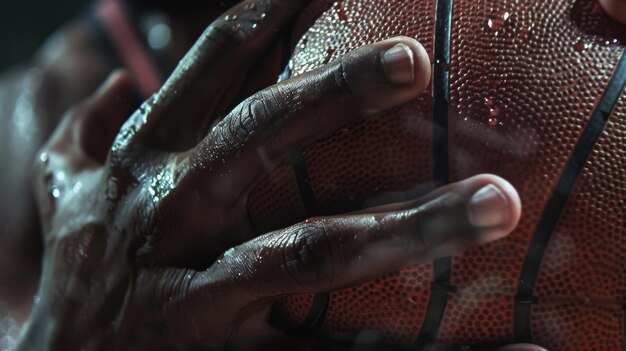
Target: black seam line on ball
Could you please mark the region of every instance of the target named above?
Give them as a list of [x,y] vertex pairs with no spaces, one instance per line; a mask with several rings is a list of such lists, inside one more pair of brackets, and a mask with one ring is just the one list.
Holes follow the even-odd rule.
[[532,336],[530,324],[535,284],[540,270],[540,266],[552,234],[557,225],[558,221],[579,176],[598,139],[601,135],[608,120],[626,86],[626,56],[623,52],[620,60],[606,89],[592,116],[575,147],[567,164],[559,178],[543,211],[527,252],[521,274],[514,309],[514,337],[516,342],[532,342]]
[[[294,171],[300,196],[303,204],[306,217],[312,217],[319,214],[318,206],[314,191],[311,185],[305,158],[302,148],[293,152],[291,156],[291,164]],[[327,314],[328,306],[330,302],[330,293],[319,293],[314,295],[314,300],[305,319],[302,324],[294,329],[293,332],[296,336],[311,338],[317,335],[321,329]],[[295,43],[292,39],[292,35],[284,38],[282,45],[283,54],[282,61],[284,69],[279,78],[279,82],[291,78],[293,74],[290,64],[292,54]],[[291,24],[291,31],[286,32],[293,32],[294,23]]]
[[[451,37],[453,10],[453,0],[437,0],[436,15],[434,53],[435,60],[433,82],[433,140],[434,180],[436,187],[449,183],[448,127],[448,114],[450,94],[449,89],[449,67],[451,55]],[[453,290],[447,288],[450,284],[452,266],[450,256],[434,260],[433,266],[434,274],[434,280],[431,285],[431,294],[420,332],[416,342],[418,349],[428,349],[433,342],[437,338],[448,300],[448,296]]]
[[[304,207],[306,217],[312,217],[319,214],[318,207],[314,191],[311,185],[306,164],[302,150],[297,150],[292,157],[292,164],[296,177],[300,194]],[[298,334],[303,337],[314,337],[320,331],[327,314],[328,306],[330,302],[330,293],[319,293],[315,295],[314,300],[305,319],[298,329]]]

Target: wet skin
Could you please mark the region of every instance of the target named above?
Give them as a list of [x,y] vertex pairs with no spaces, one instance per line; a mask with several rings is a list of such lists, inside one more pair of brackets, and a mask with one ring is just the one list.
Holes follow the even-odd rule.
[[[65,26],[51,37],[32,60],[0,75],[0,158],[5,166],[0,174],[0,262],[0,314],[6,313],[5,308],[11,310],[18,319],[23,319],[28,313],[39,277],[42,245],[41,236],[31,186],[32,164],[38,150],[49,137],[66,111],[72,106],[85,99],[97,89],[112,71],[113,66],[105,57],[84,23],[79,21]],[[214,6],[169,15],[172,32],[172,40],[170,45],[158,53],[172,70],[210,22],[224,11],[224,7],[216,2]]]
[[[36,159],[35,185],[46,245],[39,301],[35,306],[21,340],[20,350],[122,349],[143,346],[157,349],[175,344],[246,347],[288,341],[266,321],[271,303],[285,294],[324,291],[353,285],[414,263],[446,255],[503,237],[513,229],[520,215],[519,198],[508,182],[485,174],[450,186],[418,199],[348,215],[317,218],[254,239],[245,215],[246,192],[267,172],[259,150],[274,164],[281,162],[294,146],[311,142],[354,120],[412,99],[423,91],[430,78],[430,65],[424,49],[412,39],[398,38],[361,48],[333,64],[256,93],[239,104],[194,145],[186,145],[206,121],[215,120],[236,101],[249,67],[275,38],[274,28],[283,26],[306,1],[274,1],[259,3],[253,8],[245,3],[233,10],[243,21],[267,12],[267,20],[257,26],[231,30],[233,24],[222,19],[211,25],[159,93],[133,113],[131,84],[127,74],[117,73],[93,96],[68,113]],[[517,346],[516,350],[538,349],[532,346]],[[407,56],[398,56],[399,47]]]

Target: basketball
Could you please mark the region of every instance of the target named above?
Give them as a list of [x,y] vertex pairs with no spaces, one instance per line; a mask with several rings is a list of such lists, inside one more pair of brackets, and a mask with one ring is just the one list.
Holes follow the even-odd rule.
[[595,0],[346,0],[340,1],[314,0],[295,22],[292,39],[293,51],[286,75],[294,76],[321,66],[362,45],[401,35],[419,40],[430,54],[433,65],[432,88],[413,102],[370,117],[303,148],[290,161],[280,165],[252,191],[248,203],[249,215],[260,232],[281,228],[308,217],[354,211],[382,203],[407,190],[425,193],[441,185],[483,173],[494,173],[510,181],[520,193],[524,213],[517,229],[509,237],[460,255],[417,265],[356,287],[338,291],[284,298],[274,309],[279,318],[308,334],[355,335],[372,330],[384,339],[401,345],[424,346],[439,343],[459,345],[497,345],[513,342],[533,342],[552,351],[622,350],[626,344],[626,56],[626,27],[610,19]]

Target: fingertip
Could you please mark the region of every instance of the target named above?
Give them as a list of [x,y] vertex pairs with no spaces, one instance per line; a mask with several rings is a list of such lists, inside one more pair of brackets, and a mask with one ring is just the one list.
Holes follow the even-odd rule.
[[503,178],[496,175],[489,174],[484,176],[487,177],[493,185],[497,187],[506,199],[508,212],[507,221],[503,227],[502,231],[509,233],[517,226],[521,217],[522,209],[521,199],[519,193],[512,184]]
[[429,56],[426,50],[421,43],[415,41],[415,47],[414,45],[415,55],[415,85],[418,91],[422,91],[426,90],[430,83],[431,79],[431,65]]
[[468,179],[467,181],[475,191],[469,201],[470,220],[476,225],[487,229],[485,240],[490,241],[497,240],[510,234],[517,226],[521,217],[522,209],[521,200],[519,194],[513,185],[503,178],[492,174],[483,174]]
[[428,86],[431,79],[431,66],[429,56],[424,47],[417,40],[407,37],[401,36],[388,39],[377,44],[382,46],[384,51],[382,55],[383,67],[389,81],[394,84],[405,85],[417,92],[423,92]]

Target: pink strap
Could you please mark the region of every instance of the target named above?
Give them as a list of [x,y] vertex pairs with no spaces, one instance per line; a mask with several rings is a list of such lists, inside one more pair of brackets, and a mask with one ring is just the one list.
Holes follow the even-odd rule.
[[158,70],[153,63],[133,28],[122,6],[115,0],[101,0],[97,6],[96,13],[108,34],[114,47],[118,50],[119,56],[134,77],[140,93],[144,99],[150,97],[161,87],[162,83]]

